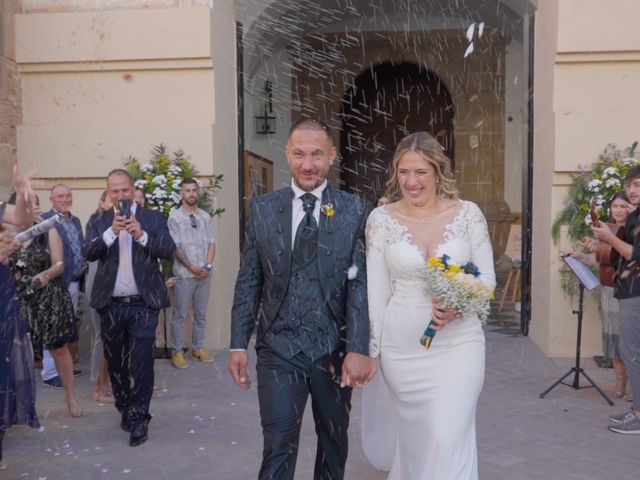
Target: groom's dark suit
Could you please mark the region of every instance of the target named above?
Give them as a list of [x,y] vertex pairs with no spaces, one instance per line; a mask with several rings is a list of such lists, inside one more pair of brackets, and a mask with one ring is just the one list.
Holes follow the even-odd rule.
[[257,320],[258,326],[256,344],[257,354],[258,390],[264,438],[263,464],[260,473],[260,479],[292,479],[294,475],[300,426],[307,398],[310,393],[318,440],[314,478],[343,478],[348,448],[347,433],[350,406],[351,388],[340,388],[339,376],[344,355],[349,352],[368,354],[369,326],[366,285],[364,228],[370,207],[357,197],[337,190],[328,184],[322,194],[321,206],[332,205],[334,216],[327,215],[328,210],[322,207],[317,225],[317,247],[311,262],[300,261],[292,253],[292,240],[296,234],[292,229],[292,203],[295,193],[289,187],[254,199],[251,204],[240,270],[237,279],[232,317],[231,349],[246,349]]
[[166,220],[159,212],[137,207],[135,217],[148,238],[145,247],[131,239],[131,251],[132,271],[139,294],[127,297],[114,297],[114,290],[120,264],[118,239],[108,247],[103,238],[104,232],[111,227],[114,219],[114,210],[93,214],[88,223],[83,251],[88,262],[99,260],[92,292],[91,306],[100,312],[101,319],[101,333],[115,400],[115,406],[123,415],[123,420],[130,423],[130,428],[149,419],[148,411],[154,384],[153,357],[158,310],[169,306],[170,302],[159,266],[158,259],[171,259],[175,252],[175,245],[168,231]]

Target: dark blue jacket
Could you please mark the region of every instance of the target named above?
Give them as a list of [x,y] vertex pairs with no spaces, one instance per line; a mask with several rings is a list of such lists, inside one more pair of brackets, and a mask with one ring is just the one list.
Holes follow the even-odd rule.
[[[64,226],[57,224],[55,228],[60,236],[63,244],[64,266],[64,270],[62,276],[64,282],[67,288],[72,281],[81,281],[83,278],[73,278],[73,273],[75,266],[72,262],[73,256],[71,249],[71,244]],[[66,222],[71,222],[78,232],[79,234],[79,244],[81,248],[84,240],[81,223],[78,217],[72,215]],[[42,215],[43,220],[49,218],[56,213],[53,208]],[[85,269],[83,264],[82,271],[86,270]]]
[[[172,259],[175,253],[176,247],[170,235],[165,217],[159,212],[137,207],[136,218],[140,224],[143,231],[147,233],[148,239],[146,246],[142,246],[136,242],[132,241],[132,265],[134,278],[140,294],[149,308],[161,309],[168,307],[170,303],[164,281],[163,275],[159,267],[158,259]],[[91,306],[96,309],[104,308],[110,303],[115,285],[118,270],[119,254],[119,244],[117,240],[108,248],[103,239],[103,234],[113,223],[113,209],[105,212],[93,214],[89,220],[83,250],[86,259],[90,262],[99,260],[92,291]]]
[[[246,349],[256,321],[258,322],[258,342],[268,330],[280,309],[288,289],[291,269],[292,231],[292,206],[293,190],[288,187],[253,199],[251,203],[240,267],[235,288],[231,330],[231,348]],[[344,351],[368,354],[369,333],[365,249],[365,227],[370,208],[368,203],[350,194],[337,190],[329,184],[323,193],[322,205],[333,204],[334,215],[330,217],[321,210],[319,224],[317,257],[320,287],[339,331],[343,333]],[[357,267],[355,278],[349,279],[347,273],[351,266]]]

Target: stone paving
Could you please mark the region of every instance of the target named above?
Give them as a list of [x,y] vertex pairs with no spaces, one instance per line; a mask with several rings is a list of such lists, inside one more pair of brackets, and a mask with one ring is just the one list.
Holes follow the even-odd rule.
[[[151,404],[153,416],[149,442],[133,449],[127,445],[128,435],[119,429],[119,417],[113,406],[101,406],[90,400],[91,386],[87,374],[77,378],[77,387],[83,399],[85,415],[78,419],[65,416],[62,392],[39,387],[37,404],[42,426],[40,431],[19,426],[11,429],[4,440],[4,461],[0,466],[0,479],[56,480],[61,479],[145,479],[243,480],[256,479],[261,455],[261,437],[255,386],[248,392],[241,391],[233,385],[226,371],[227,351],[216,352],[216,364],[193,363],[189,369],[178,371],[166,360],[156,360],[156,379],[160,387]],[[640,476],[639,436],[626,436],[610,433],[606,428],[608,415],[628,408],[628,403],[619,401],[611,408],[593,388],[575,390],[561,384],[543,400],[538,395],[572,366],[572,359],[547,359],[529,339],[518,335],[518,329],[507,320],[494,317],[487,328],[487,364],[486,379],[478,410],[479,477],[484,480],[637,480]],[[383,480],[387,476],[369,466],[360,446],[360,393],[355,392],[350,432],[350,451],[347,467],[347,479]],[[315,452],[315,437],[310,411],[306,411],[296,478],[311,479]],[[599,369],[590,358],[582,361],[589,375],[609,393],[614,388],[613,371]]]

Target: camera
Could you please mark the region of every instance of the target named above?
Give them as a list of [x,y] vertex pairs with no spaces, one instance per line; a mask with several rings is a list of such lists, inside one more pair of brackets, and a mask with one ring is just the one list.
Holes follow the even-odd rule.
[[131,210],[132,202],[130,199],[123,198],[118,201],[118,205],[119,213],[122,216],[126,217],[127,219],[130,218],[131,214]]

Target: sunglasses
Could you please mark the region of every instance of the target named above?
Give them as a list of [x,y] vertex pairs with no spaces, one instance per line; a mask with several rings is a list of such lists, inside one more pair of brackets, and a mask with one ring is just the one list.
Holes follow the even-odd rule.
[[192,228],[197,228],[197,224],[196,219],[193,213],[189,215],[190,221]]

